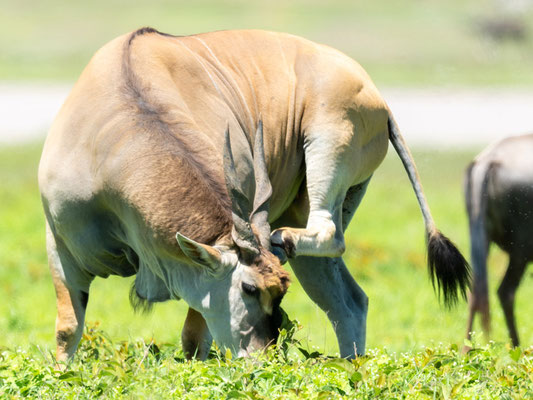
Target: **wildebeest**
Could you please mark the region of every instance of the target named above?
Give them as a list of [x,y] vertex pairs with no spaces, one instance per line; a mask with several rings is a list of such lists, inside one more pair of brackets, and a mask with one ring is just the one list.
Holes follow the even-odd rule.
[[[259,31],[224,31],[176,38],[147,27],[115,39],[98,51],[81,75],[48,134],[40,165],[39,180],[48,226],[48,254],[58,302],[56,333],[59,360],[72,356],[81,335],[90,284],[95,276],[136,274],[134,296],[151,303],[181,297],[191,306],[182,334],[186,354],[206,357],[212,336],[219,345],[245,355],[274,339],[279,303],[287,287],[287,277],[271,250],[284,262],[287,258],[308,295],[325,311],[334,326],[343,358],[365,353],[367,297],[349,273],[341,257],[345,249],[343,234],[362,198],[372,174],[386,155],[389,138],[405,165],[422,210],[427,233],[430,272],[442,290],[446,302],[453,302],[468,284],[468,265],[454,246],[435,228],[413,161],[390,112],[368,75],[356,62],[336,50],[287,34]],[[255,191],[254,160],[250,155],[260,117],[263,121],[265,162],[271,187],[260,178]],[[231,131],[230,156],[223,157],[224,131]],[[258,216],[259,223],[246,219],[249,214]]]
[[473,269],[473,284],[466,338],[470,338],[475,314],[480,312],[484,332],[488,335],[490,331],[490,322],[487,271],[487,258],[490,244],[495,243],[509,255],[509,264],[498,291],[499,298],[513,345],[518,347],[519,341],[514,313],[514,304],[515,294],[526,268],[527,263],[533,260],[533,134],[506,138],[490,146],[477,156],[467,169],[465,176],[465,198],[469,221],[471,245],[471,261]]

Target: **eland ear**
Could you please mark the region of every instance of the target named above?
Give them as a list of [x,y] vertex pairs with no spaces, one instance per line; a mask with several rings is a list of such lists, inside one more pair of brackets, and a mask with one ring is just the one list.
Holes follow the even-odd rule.
[[216,274],[223,269],[222,260],[222,252],[215,247],[199,243],[185,236],[178,232],[176,236],[179,245],[183,252],[191,261],[200,266],[208,268],[209,273]]

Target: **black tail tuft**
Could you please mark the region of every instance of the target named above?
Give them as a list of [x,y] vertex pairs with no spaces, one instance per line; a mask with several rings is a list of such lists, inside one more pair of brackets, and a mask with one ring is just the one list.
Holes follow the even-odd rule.
[[134,281],[130,289],[129,297],[130,303],[136,313],[147,314],[151,312],[153,308],[153,303],[142,297],[138,293],[136,289],[135,283]]
[[434,287],[437,291],[439,295],[442,291],[445,306],[450,307],[456,304],[458,299],[458,292],[460,292],[463,298],[466,299],[466,291],[470,287],[471,275],[471,270],[468,263],[453,243],[448,238],[438,231],[435,231],[429,235],[428,246],[428,263],[429,273]]

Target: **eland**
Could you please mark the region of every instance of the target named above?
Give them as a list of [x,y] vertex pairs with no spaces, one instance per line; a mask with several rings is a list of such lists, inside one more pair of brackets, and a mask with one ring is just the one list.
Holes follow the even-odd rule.
[[280,263],[288,261],[307,294],[328,316],[335,330],[342,358],[365,353],[368,298],[349,273],[341,257],[345,250],[344,233],[362,198],[373,173],[386,155],[389,139],[404,164],[422,211],[427,236],[429,272],[449,305],[468,287],[469,266],[454,245],[436,229],[412,157],[386,104],[362,66],[338,51],[289,34],[250,30],[218,32],[179,37],[144,28],[115,39],[98,51],[84,70],[52,126],[45,143],[39,170],[39,183],[46,216],[49,263],[57,296],[58,314],[56,324],[57,358],[64,361],[73,355],[81,335],[92,279],[111,275],[136,275],[132,296],[134,303],[146,304],[182,298],[190,307],[181,336],[187,357],[206,358],[212,339],[243,357],[275,340],[280,321],[279,304],[290,282]]

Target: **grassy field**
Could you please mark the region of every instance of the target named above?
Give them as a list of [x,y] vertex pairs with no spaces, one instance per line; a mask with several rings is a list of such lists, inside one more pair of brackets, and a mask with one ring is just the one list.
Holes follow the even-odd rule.
[[182,35],[222,29],[255,28],[290,32],[336,47],[358,60],[379,85],[533,85],[533,9],[529,8],[518,14],[524,24],[526,34],[522,40],[494,40],[480,32],[480,26],[487,21],[504,21],[508,17],[494,0],[439,0],[427,2],[408,0],[387,1],[337,0],[330,1],[306,0],[285,1],[233,0],[218,1],[212,0],[184,1],[155,0],[150,2],[132,2],[121,0],[83,2],[55,0],[40,1],[32,0],[0,0],[0,79],[37,79],[74,80],[96,50],[109,40],[123,33],[148,25],[173,34]]
[[206,362],[185,362],[181,352],[172,346],[157,346],[150,342],[113,342],[98,329],[88,329],[82,340],[78,357],[66,372],[57,371],[51,355],[36,347],[26,350],[0,352],[0,397],[5,398],[31,397],[40,398],[91,399],[95,398],[168,399],[336,399],[525,399],[533,397],[533,354],[531,350],[514,349],[498,344],[477,347],[466,355],[461,355],[456,346],[439,346],[421,351],[397,354],[383,349],[370,350],[367,355],[352,361],[309,353],[291,338],[290,333],[265,355],[250,359],[233,360],[230,353],[222,354],[214,352]]
[[[65,373],[58,370],[54,360],[55,296],[46,261],[43,215],[35,179],[41,143],[0,148],[0,323],[0,399],[9,398],[239,398],[262,399],[283,398],[401,398],[428,399],[473,398],[516,399],[533,398],[533,289],[531,273],[525,276],[517,296],[517,320],[523,348],[511,349],[501,309],[494,294],[508,260],[497,248],[491,251],[489,274],[494,342],[488,342],[481,334],[474,334],[473,352],[461,355],[467,312],[466,302],[449,311],[440,306],[429,281],[425,265],[423,222],[414,195],[398,158],[391,153],[376,173],[361,206],[348,231],[345,259],[348,267],[370,298],[367,334],[368,355],[350,362],[338,358],[335,335],[325,315],[308,299],[296,280],[281,305],[292,319],[298,320],[292,328],[287,325],[277,346],[257,358],[244,360],[214,351],[207,362],[184,362],[179,339],[187,305],[175,301],[157,305],[151,315],[134,314],[127,298],[132,279],[97,279],[92,285],[85,332],[76,358]],[[0,0],[0,81],[74,81],[97,48],[119,35],[146,25],[177,35],[224,29],[255,28],[289,32],[336,47],[359,61],[379,86],[533,86],[533,8],[519,14],[527,32],[522,40],[493,40],[479,30],[482,23],[507,18],[494,0],[375,1],[349,0],[272,0],[267,2],[256,0],[154,0],[148,3],[116,0],[84,2],[53,0]],[[462,176],[465,167],[479,148],[459,151],[414,151],[431,209],[439,227],[468,255],[467,225],[462,196]]]
[[[529,316],[533,314],[531,274],[526,275],[517,296],[518,324],[524,351],[510,349],[502,314],[494,292],[507,260],[496,248],[491,252],[490,273],[491,301],[495,343],[487,346],[481,336],[476,339],[480,344],[479,349],[465,358],[456,351],[462,347],[467,312],[465,302],[449,312],[440,307],[429,282],[425,266],[423,223],[414,195],[397,157],[392,152],[376,173],[365,198],[348,231],[346,260],[351,272],[369,295],[370,305],[367,334],[370,356],[351,363],[319,356],[314,351],[335,357],[337,350],[334,334],[325,316],[306,296],[295,280],[282,305],[291,318],[298,320],[302,327],[285,342],[288,349],[270,353],[266,358],[253,361],[230,361],[219,355],[207,363],[182,364],[179,336],[186,309],[184,302],[170,302],[156,306],[151,315],[135,315],[128,302],[129,279],[97,279],[92,287],[86,320],[94,328],[87,332],[77,361],[66,375],[56,373],[51,359],[54,346],[55,295],[47,267],[44,240],[44,223],[36,182],[40,144],[0,149],[0,289],[4,299],[0,304],[0,398],[11,394],[53,397],[90,397],[103,392],[108,396],[163,397],[173,389],[177,398],[187,393],[192,398],[228,397],[257,398],[272,396],[327,398],[328,393],[340,397],[358,392],[365,399],[379,394],[386,398],[408,396],[450,398],[459,393],[466,398],[476,397],[476,390],[490,398],[503,398],[497,394],[516,394],[516,399],[531,396],[533,321]],[[462,198],[462,172],[477,149],[462,152],[414,152],[432,211],[440,229],[455,240],[464,253],[468,253],[467,227]]]

